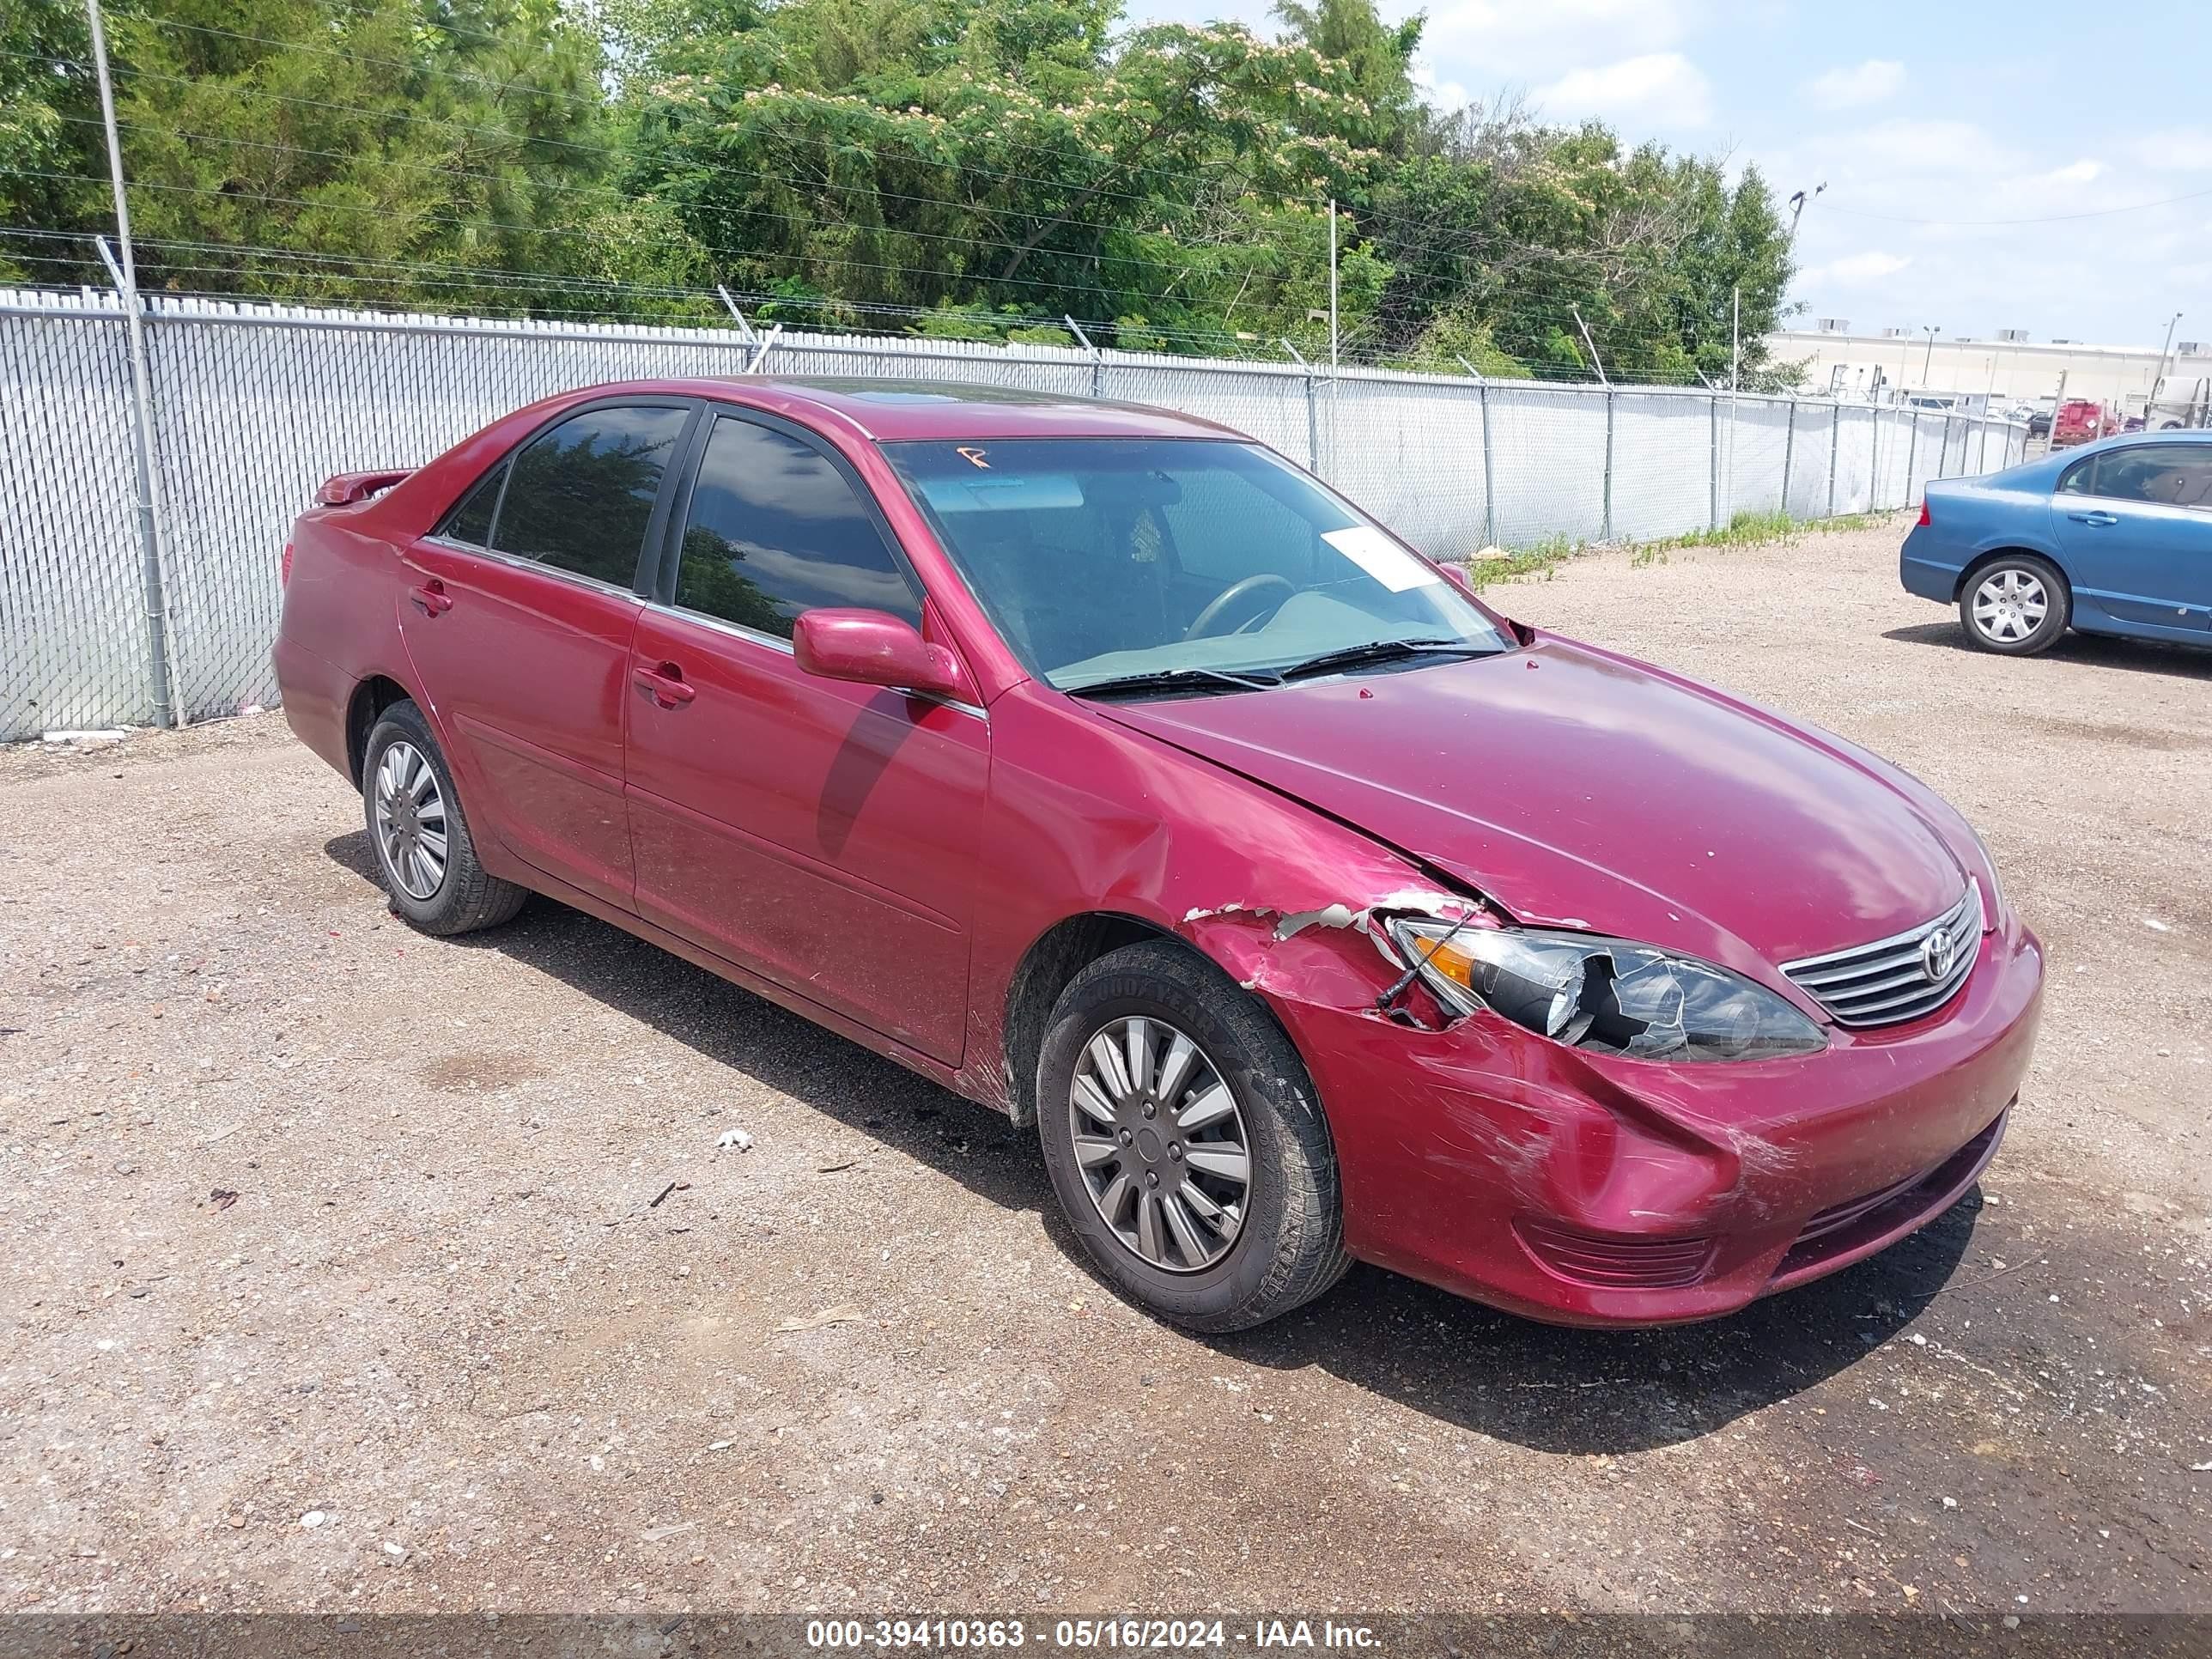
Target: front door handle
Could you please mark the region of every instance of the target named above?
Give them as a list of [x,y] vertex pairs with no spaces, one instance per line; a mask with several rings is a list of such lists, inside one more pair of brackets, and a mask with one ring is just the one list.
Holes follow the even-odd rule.
[[2115,514],[2099,509],[2070,513],[2069,517],[2076,521],[2096,527],[2106,527],[2116,524],[2119,521]]
[[427,615],[434,617],[451,610],[454,602],[447,592],[442,580],[433,578],[410,590],[410,597],[414,605]]
[[663,663],[657,665],[636,665],[633,670],[633,681],[659,705],[671,708],[688,704],[696,696],[695,690],[684,681],[680,670],[674,663]]

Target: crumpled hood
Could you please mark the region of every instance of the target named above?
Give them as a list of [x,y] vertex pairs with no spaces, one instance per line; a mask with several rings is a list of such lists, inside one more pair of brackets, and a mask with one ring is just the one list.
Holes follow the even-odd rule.
[[1097,714],[1252,778],[1454,874],[1524,921],[1589,928],[1682,949],[1746,970],[1869,942],[1929,921],[1959,898],[1967,872],[1908,791],[1917,787],[1844,744],[1693,683],[1553,635],[1523,650],[1240,694],[1095,706]]

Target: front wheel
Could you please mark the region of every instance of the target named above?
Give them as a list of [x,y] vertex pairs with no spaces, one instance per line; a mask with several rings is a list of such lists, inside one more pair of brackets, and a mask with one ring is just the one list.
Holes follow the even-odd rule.
[[1126,1295],[1153,1313],[1195,1331],[1218,1333],[1252,1328],[1327,1291],[1348,1267],[1334,1150],[1312,1084],[1294,1048],[1261,1008],[1211,964],[1174,943],[1146,942],[1115,951],[1085,968],[1062,993],[1041,1050],[1037,1082],[1040,1127],[1048,1170],[1066,1216],[1099,1271]]
[[2030,655],[2049,648],[2067,630],[2070,616],[2070,592],[2058,569],[2040,557],[2023,554],[2005,556],[1975,570],[1960,593],[1960,617],[1969,641],[1978,648],[2002,654]]
[[483,872],[449,769],[422,714],[412,701],[400,701],[382,710],[368,738],[362,768],[362,788],[367,830],[392,911],[414,927],[434,935],[454,935],[505,922],[515,915],[527,896],[526,890]]

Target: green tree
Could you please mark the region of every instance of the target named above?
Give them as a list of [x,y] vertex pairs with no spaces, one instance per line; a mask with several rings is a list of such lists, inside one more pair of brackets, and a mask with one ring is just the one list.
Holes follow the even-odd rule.
[[[1230,25],[1126,27],[1118,0],[111,0],[110,38],[142,271],[149,286],[483,313],[720,319],[716,283],[745,293],[762,319],[987,341],[1066,342],[1066,314],[1103,344],[1279,356],[1281,338],[1315,356],[1328,342],[1330,198],[1340,203],[1337,300],[1344,340],[1354,354],[1498,374],[1591,374],[1585,323],[1613,378],[1680,380],[1727,373],[1732,308],[1740,296],[1747,374],[1771,379],[1760,342],[1781,313],[1789,245],[1764,179],[1588,125],[1549,127],[1518,108],[1433,112],[1410,77],[1423,19],[1385,25],[1370,0],[1281,0],[1279,40]],[[0,278],[100,281],[85,235],[108,226],[106,167],[78,0],[9,0],[0,26],[0,184],[7,223],[46,234],[0,236]]]
[[[87,64],[90,51],[86,12],[74,0],[10,0],[0,9],[0,223],[25,231],[52,233],[90,232],[101,227],[108,202],[95,80]],[[0,281],[57,283],[104,280],[89,246],[46,234],[0,234]]]
[[[1153,337],[1198,328],[1270,337],[1302,324],[1316,269],[1326,289],[1326,224],[1311,210],[1377,166],[1376,117],[1343,65],[1300,45],[1262,41],[1239,27],[1153,27],[1112,39],[1113,9],[1102,0],[785,0],[751,27],[711,43],[679,36],[666,53],[667,73],[631,86],[638,142],[633,185],[677,203],[693,240],[739,287],[795,275],[874,317],[920,311],[939,332],[942,307],[961,315],[1011,306],[1035,317],[1146,315]],[[1296,209],[1325,232],[1270,246],[1254,222]]]
[[1277,0],[1272,14],[1285,25],[1289,37],[1345,65],[1352,85],[1370,106],[1393,149],[1401,149],[1420,125],[1425,113],[1412,75],[1412,63],[1425,25],[1425,14],[1415,13],[1395,26],[1383,23],[1370,0]]

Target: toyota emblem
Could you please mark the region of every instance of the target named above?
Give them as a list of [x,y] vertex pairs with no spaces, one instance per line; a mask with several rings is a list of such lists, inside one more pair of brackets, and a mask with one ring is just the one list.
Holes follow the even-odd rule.
[[1939,983],[1947,978],[1954,963],[1956,947],[1948,931],[1939,928],[1929,934],[1923,942],[1921,951],[1921,965],[1925,976],[1931,983]]

